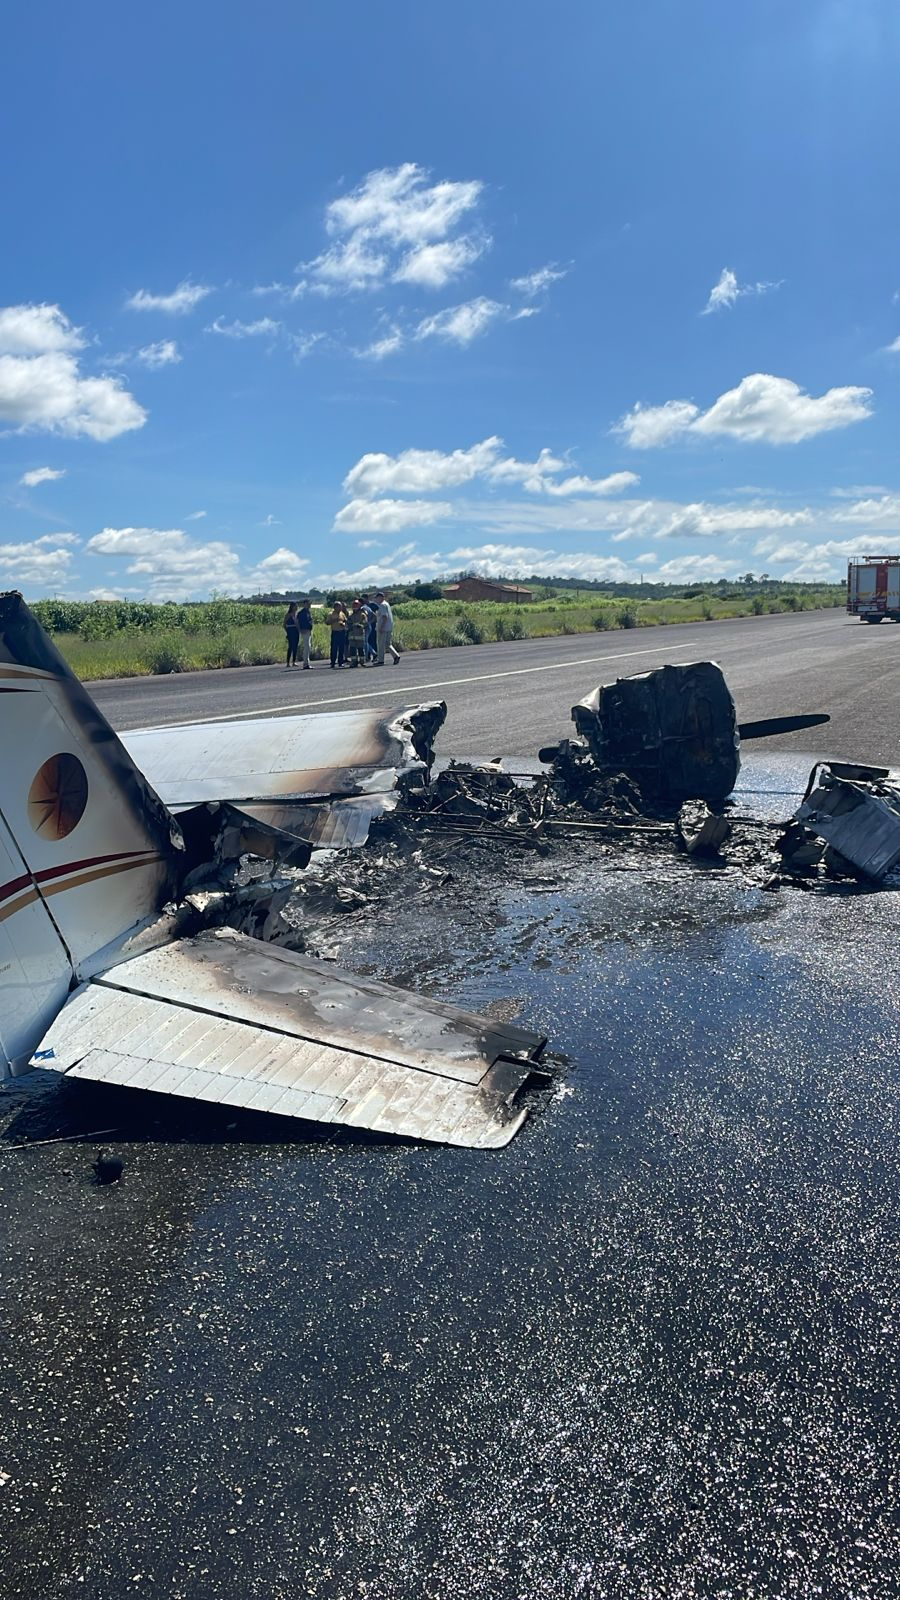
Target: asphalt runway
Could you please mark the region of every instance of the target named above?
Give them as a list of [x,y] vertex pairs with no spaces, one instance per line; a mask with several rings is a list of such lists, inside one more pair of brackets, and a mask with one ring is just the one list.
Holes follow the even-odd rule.
[[[870,627],[838,610],[762,617],[408,653],[396,668],[333,671],[323,662],[307,673],[277,667],[247,668],[91,684],[91,692],[116,729],[219,718],[350,709],[357,705],[397,706],[432,697],[447,699],[449,715],[437,746],[441,756],[525,755],[569,734],[571,705],[599,683],[668,663],[710,658],[720,662],[735,696],[740,721],[825,712],[832,721],[816,733],[815,752],[840,758],[894,765],[900,752],[900,627],[887,623]],[[809,731],[756,742],[758,747],[786,751],[811,749]]]
[[[545,1029],[569,1063],[512,1145],[494,1155],[388,1141],[85,1085],[56,1086],[50,1073],[18,1080],[0,1118],[0,1315],[0,1519],[4,1599],[223,1600],[889,1600],[900,1592],[898,1329],[900,1322],[900,1009],[895,988],[897,894],[762,892],[740,873],[617,848],[566,845],[549,858],[453,841],[438,882],[415,859],[385,904],[305,928],[312,948],[357,969]],[[101,1142],[126,1163],[114,1188],[91,1185],[92,1144],[9,1149],[21,1137],[110,1126],[119,1130]],[[742,806],[763,786],[778,796],[802,782],[807,757],[750,760]]]
[[[894,1600],[900,1593],[900,1344],[900,1005],[896,982],[897,893],[845,887],[767,892],[738,865],[722,869],[628,845],[561,844],[548,856],[456,839],[427,842],[404,866],[377,842],[380,900],[321,920],[299,909],[297,932],[312,955],[544,1031],[564,1062],[514,1143],[494,1155],[389,1141],[31,1074],[0,1090],[0,1536],[3,1600],[122,1600],[679,1600]],[[830,710],[833,753],[889,760],[895,751],[897,631],[860,628],[828,613],[626,636],[442,652],[451,736],[473,754],[526,753],[560,732],[575,694],[629,666],[716,654],[735,687],[742,718]],[[265,669],[104,689],[122,727],[189,705],[268,709],[279,675]],[[782,751],[807,733],[747,749],[736,806],[765,819],[787,814],[808,773],[811,750]],[[438,652],[383,671],[398,700],[439,678]],[[121,1183],[102,1189],[90,1181],[98,1143],[125,1162]],[[338,685],[329,669],[299,681],[322,710]],[[105,1128],[102,1141],[12,1147]],[[293,677],[281,680],[281,706],[299,692]]]

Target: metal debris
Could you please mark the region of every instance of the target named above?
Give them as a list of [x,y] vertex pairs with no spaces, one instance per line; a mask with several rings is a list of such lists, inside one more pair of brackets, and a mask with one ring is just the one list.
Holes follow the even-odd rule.
[[680,809],[677,822],[678,832],[688,854],[717,856],[731,835],[732,825],[727,818],[711,811],[705,801],[687,801]]
[[366,843],[372,823],[397,805],[397,793],[379,793],[331,800],[323,803],[282,805],[270,803],[254,804],[240,808],[244,815],[276,830],[279,835],[292,837],[303,842],[308,855],[313,850],[338,850],[359,848]]
[[720,804],[733,789],[740,769],[740,743],[734,702],[720,667],[711,661],[664,667],[601,686],[572,709],[572,718],[599,770],[623,773],[635,781],[644,796],[653,801],[677,805],[692,798]]
[[802,825],[803,839],[788,830],[786,838],[798,842],[788,858],[796,865],[798,853],[812,840],[822,840],[830,848],[824,853],[826,866],[833,871],[849,873],[881,883],[900,862],[900,785],[890,781],[886,769],[868,769],[836,763],[819,763],[813,767],[804,800],[795,813],[795,823]]

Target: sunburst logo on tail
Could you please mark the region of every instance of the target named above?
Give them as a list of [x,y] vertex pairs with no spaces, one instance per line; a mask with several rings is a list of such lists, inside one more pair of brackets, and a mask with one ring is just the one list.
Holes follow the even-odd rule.
[[44,839],[61,840],[70,835],[80,821],[86,808],[88,796],[88,778],[81,761],[72,753],[62,752],[50,758],[42,764],[32,782],[28,798],[28,815],[34,832]]

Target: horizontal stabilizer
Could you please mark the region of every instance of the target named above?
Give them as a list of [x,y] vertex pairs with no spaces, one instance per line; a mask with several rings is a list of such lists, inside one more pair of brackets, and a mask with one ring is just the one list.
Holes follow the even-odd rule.
[[32,1064],[78,1077],[206,1101],[471,1148],[497,1148],[509,1143],[527,1113],[514,1103],[546,1043],[541,1036],[370,980],[225,929],[142,954],[83,986],[71,997],[38,1048]]

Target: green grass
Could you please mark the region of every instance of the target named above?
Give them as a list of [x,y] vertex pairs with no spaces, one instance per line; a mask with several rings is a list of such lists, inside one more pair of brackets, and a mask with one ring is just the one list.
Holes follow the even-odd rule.
[[[144,675],[283,662],[285,651],[281,606],[272,609],[216,600],[207,606],[132,606],[116,603],[41,602],[33,607],[78,676],[84,680]],[[564,596],[520,606],[488,602],[400,601],[395,605],[395,641],[406,651],[625,628],[650,627],[666,623],[688,623],[770,612],[843,605],[844,586],[777,586],[720,598],[713,587],[689,595],[644,600],[599,594],[589,600]],[[328,659],[329,630],[319,622],[313,633],[313,658]]]

